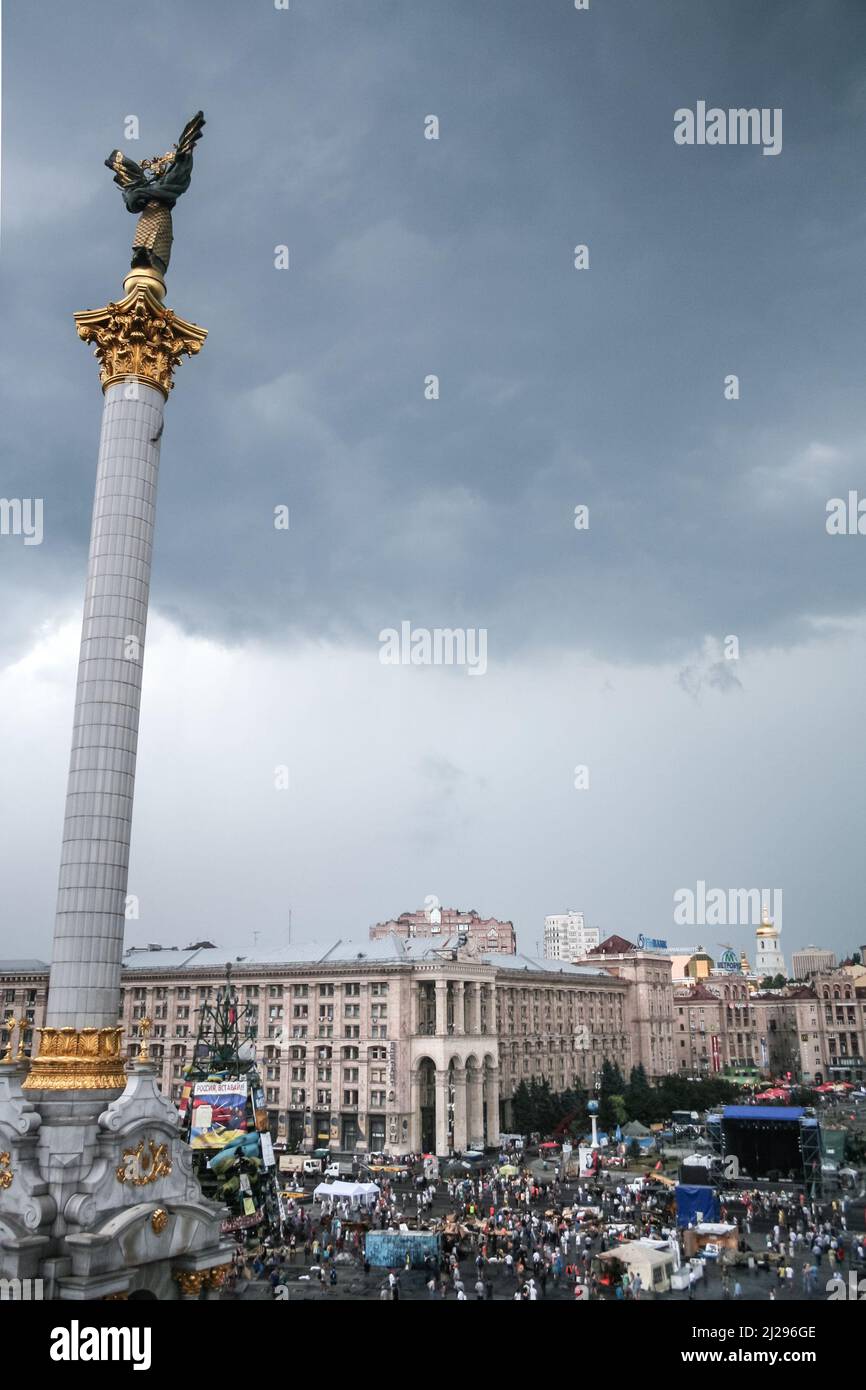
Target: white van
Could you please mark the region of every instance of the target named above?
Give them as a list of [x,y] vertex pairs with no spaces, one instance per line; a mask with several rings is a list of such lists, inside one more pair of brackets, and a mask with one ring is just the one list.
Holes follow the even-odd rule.
[[303,1171],[305,1175],[321,1176],[325,1162],[322,1159],[309,1157],[304,1159],[303,1166]]

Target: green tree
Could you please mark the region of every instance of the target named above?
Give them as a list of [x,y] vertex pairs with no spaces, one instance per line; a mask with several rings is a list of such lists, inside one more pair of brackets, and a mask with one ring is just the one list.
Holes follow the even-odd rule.
[[515,1090],[512,1100],[512,1118],[516,1133],[527,1134],[532,1131],[532,1109],[529,1089],[525,1080],[521,1080]]
[[623,1126],[627,1121],[628,1115],[625,1099],[622,1095],[614,1094],[609,1097],[609,1101],[615,1125]]
[[639,1064],[631,1069],[628,1087],[625,1092],[625,1100],[628,1113],[630,1117],[646,1125],[654,1118],[653,1094],[643,1064]]

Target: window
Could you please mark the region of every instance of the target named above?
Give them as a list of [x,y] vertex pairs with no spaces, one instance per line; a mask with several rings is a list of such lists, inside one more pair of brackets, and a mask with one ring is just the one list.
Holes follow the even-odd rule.
[[359,1056],[359,1049],[353,1046],[343,1047],[342,1054],[344,1060],[356,1060]]
[[176,1012],[176,1017],[180,1020],[185,1020],[189,1019],[189,1006],[185,1005],[181,1006],[178,1006]]
[[318,1012],[319,1022],[333,1022],[334,1008],[333,1004],[320,1004]]
[[320,997],[333,997],[334,993],[334,987],[333,983],[325,983],[318,986],[318,992]]
[[291,1071],[291,1080],[294,1082],[303,1082],[306,1078],[306,1068],[303,1064],[298,1066],[292,1066]]
[[270,985],[268,991],[270,999],[275,999],[281,997],[281,987],[276,985]]
[[291,1091],[291,1102],[292,1106],[303,1106],[305,1103],[305,1089],[302,1087],[293,1087]]
[[344,1017],[347,1018],[356,1019],[360,1017],[360,1004],[345,1004],[344,1009]]
[[375,1021],[387,1019],[387,1004],[371,1004],[371,1019]]
[[387,996],[389,990],[389,986],[387,982],[374,982],[371,986],[371,995],[375,997]]
[[306,984],[295,984],[292,988],[292,993],[295,998],[307,998],[309,993],[309,986]]
[[360,1038],[360,1026],[356,1024],[345,1025],[344,1032],[346,1037],[356,1039]]
[[176,993],[177,1000],[189,1000],[190,996],[190,987],[179,987]]
[[187,1025],[178,1025],[175,1030],[176,1037],[185,1038],[189,1036],[189,1030]]
[[273,1004],[269,1006],[269,1018],[274,1019],[279,1019],[283,1017],[283,1006],[280,1004]]
[[292,1029],[292,1037],[296,1039],[307,1038],[307,1026],[302,1024],[295,1024]]
[[370,1068],[369,1079],[372,1084],[385,1084],[386,1080],[386,1068]]
[[332,1078],[331,1066],[323,1066],[317,1068],[316,1078],[318,1082],[330,1082]]
[[386,1038],[388,1031],[387,1026],[383,1024],[379,1025],[373,1024],[371,1027],[371,1036],[375,1038]]
[[359,1079],[359,1069],[356,1067],[345,1067],[343,1073],[343,1080],[345,1084],[353,1083],[357,1083]]
[[360,983],[346,983],[344,986],[344,993],[346,997],[360,997]]
[[15,1001],[16,990],[12,989],[5,989],[5,1003],[9,1004],[13,1004]]
[[371,1090],[370,1097],[370,1103],[373,1108],[384,1108],[386,1101],[386,1092],[383,1090]]
[[387,1061],[387,1049],[380,1047],[370,1047],[368,1056],[371,1061]]
[[355,1089],[345,1089],[343,1092],[343,1104],[346,1106],[351,1106],[356,1107],[358,1104],[358,1091]]
[[279,1096],[278,1088],[274,1087],[266,1087],[266,1103],[275,1104],[278,1102]]
[[330,1089],[318,1089],[316,1093],[317,1097],[317,1105],[330,1107],[331,1101],[331,1093]]

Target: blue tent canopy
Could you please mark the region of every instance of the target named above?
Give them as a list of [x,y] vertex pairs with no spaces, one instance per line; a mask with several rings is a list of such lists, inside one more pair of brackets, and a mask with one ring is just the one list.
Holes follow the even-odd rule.
[[723,1106],[723,1118],[733,1120],[756,1120],[799,1121],[804,1115],[804,1107],[768,1106]]
[[676,1184],[675,1195],[678,1227],[685,1227],[698,1220],[699,1213],[702,1222],[718,1222],[720,1210],[718,1196],[712,1187],[700,1185]]

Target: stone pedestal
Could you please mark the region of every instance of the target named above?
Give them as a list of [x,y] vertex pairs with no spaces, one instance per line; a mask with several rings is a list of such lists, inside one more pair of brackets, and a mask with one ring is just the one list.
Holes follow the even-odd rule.
[[42,1278],[44,1298],[81,1301],[147,1292],[162,1300],[190,1297],[193,1283],[217,1296],[234,1246],[219,1231],[226,1209],[203,1198],[192,1167],[192,1152],[179,1135],[179,1113],[158,1091],[154,1064],[134,1063],[125,1090],[96,1114],[97,1096],[91,1092],[85,1104],[80,1093],[22,1091],[25,1065],[0,1066],[0,1137],[10,1160],[0,1171],[0,1272],[7,1278]]

